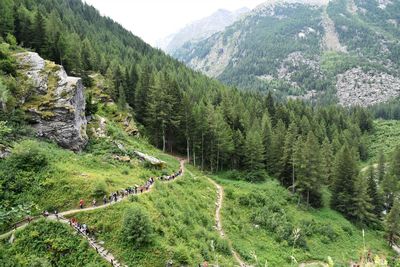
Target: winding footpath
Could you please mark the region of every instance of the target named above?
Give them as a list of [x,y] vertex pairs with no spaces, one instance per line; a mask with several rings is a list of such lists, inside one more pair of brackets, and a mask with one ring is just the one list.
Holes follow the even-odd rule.
[[[113,266],[118,267],[127,266],[125,265],[121,265],[115,257],[100,244],[95,238],[90,236],[83,232],[78,228],[74,225],[69,222],[71,221],[64,217],[73,214],[89,211],[101,209],[114,205],[128,198],[130,195],[126,196],[118,196],[117,200],[112,202],[107,203],[102,205],[80,209],[76,209],[60,212],[57,216],[53,214],[49,215],[46,219],[56,221],[67,224],[74,228],[77,232],[89,242],[89,244],[99,255]],[[30,222],[26,221],[20,223],[12,230],[4,234],[0,235],[0,240],[10,237],[10,242],[14,240],[16,231],[25,228]],[[186,160],[182,159],[179,159],[180,163],[180,168],[181,172],[173,179],[166,181],[162,183],[172,182],[177,178],[184,175],[185,171],[184,167]],[[155,182],[150,185],[149,189],[141,193],[135,194],[133,195],[140,195],[151,192],[152,188]],[[39,216],[32,219],[31,222],[44,218]]]
[[216,228],[218,232],[222,238],[227,240],[229,244],[231,252],[234,258],[240,267],[250,267],[252,266],[246,264],[240,257],[239,255],[234,249],[231,242],[226,236],[223,229],[222,225],[221,216],[221,211],[223,203],[224,191],[223,187],[210,178],[208,177],[206,178],[215,186],[217,190],[217,194],[216,209],[215,218],[216,224]]

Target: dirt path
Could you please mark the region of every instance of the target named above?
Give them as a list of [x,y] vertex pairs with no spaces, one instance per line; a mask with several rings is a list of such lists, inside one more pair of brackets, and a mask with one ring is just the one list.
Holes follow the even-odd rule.
[[226,237],[222,226],[221,215],[221,211],[223,203],[224,191],[223,187],[221,186],[213,180],[211,178],[207,177],[208,180],[215,186],[217,190],[217,194],[216,209],[215,218],[216,224],[216,228],[218,232],[222,238],[227,240],[229,244],[231,252],[236,261],[239,265],[241,267],[250,267],[250,265],[247,265],[240,257],[238,253],[234,250],[230,240]]

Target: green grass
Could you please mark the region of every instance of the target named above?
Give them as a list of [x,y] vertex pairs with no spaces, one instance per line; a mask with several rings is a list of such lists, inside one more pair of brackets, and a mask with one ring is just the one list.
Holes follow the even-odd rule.
[[[221,239],[214,227],[215,223],[215,211],[216,189],[206,178],[193,168],[189,168],[185,175],[177,180],[169,183],[156,183],[155,187],[151,193],[139,196],[135,201],[126,202],[101,210],[74,215],[79,221],[87,223],[96,233],[98,239],[105,242],[104,246],[108,249],[122,262],[131,266],[164,266],[167,261],[172,259],[175,267],[179,264],[194,266],[206,260],[212,263],[218,262],[223,266],[234,266],[227,242]],[[125,244],[120,232],[124,211],[131,206],[139,206],[149,213],[154,229],[154,236],[150,245],[140,249],[135,249]],[[214,243],[215,249],[214,252],[210,243]]]
[[78,235],[69,227],[60,223],[49,221],[38,221],[28,226],[22,230],[16,232],[14,241],[11,245],[7,240],[0,242],[0,265],[6,267],[13,266],[86,266],[84,267],[94,266],[105,267],[110,265],[104,260],[93,250],[89,248],[88,242]]
[[378,160],[379,152],[381,148],[386,156],[393,152],[396,146],[400,145],[400,138],[399,140],[400,132],[400,121],[390,120],[375,120],[374,123],[374,129],[375,127],[374,133],[370,136],[368,153],[371,160],[376,162]]
[[[297,206],[297,201],[275,181],[270,181],[260,184],[252,184],[242,181],[234,181],[222,178],[223,174],[213,178],[225,188],[225,196],[222,214],[223,223],[226,233],[232,241],[234,247],[247,262],[256,264],[255,256],[262,267],[267,261],[270,266],[292,266],[292,255],[299,262],[304,262],[312,260],[326,261],[329,255],[338,266],[348,266],[349,261],[359,259],[363,249],[362,229],[357,228],[338,213],[326,207],[319,210],[308,210]],[[365,238],[366,248],[377,254],[388,256],[394,256],[384,239],[382,232],[365,229]],[[262,212],[263,208],[259,201],[265,201],[264,206],[269,208],[265,216],[266,225],[261,224],[256,225],[253,214]],[[300,229],[300,237],[296,247],[289,243],[293,236],[292,231],[296,228]],[[285,221],[291,225],[291,229],[285,231]],[[261,218],[257,221],[264,222]],[[273,229],[272,224],[277,224]]]

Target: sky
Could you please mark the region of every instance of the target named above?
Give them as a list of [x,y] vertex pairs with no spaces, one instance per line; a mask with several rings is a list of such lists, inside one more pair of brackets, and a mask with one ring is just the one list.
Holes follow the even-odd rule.
[[99,10],[101,14],[109,17],[121,24],[125,28],[141,38],[148,43],[155,45],[157,41],[169,35],[178,31],[191,22],[208,16],[217,10],[221,8],[229,10],[235,10],[244,7],[253,8],[267,0],[83,0],[87,3]]

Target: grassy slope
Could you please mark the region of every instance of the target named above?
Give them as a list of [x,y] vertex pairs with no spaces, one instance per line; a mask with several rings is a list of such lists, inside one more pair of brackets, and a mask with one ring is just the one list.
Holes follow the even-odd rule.
[[14,243],[10,245],[7,240],[0,242],[0,265],[5,267],[12,266],[90,266],[95,266],[104,267],[109,266],[107,262],[97,255],[95,251],[89,248],[87,241],[80,237],[71,229],[67,226],[56,222],[48,221],[40,221],[31,224],[22,231],[17,231]]
[[[216,262],[218,256],[218,262],[223,266],[233,266],[233,261],[226,241],[220,239],[214,227],[215,223],[214,219],[216,195],[215,187],[193,168],[189,168],[185,175],[174,182],[166,183],[157,183],[152,193],[140,196],[137,201],[127,202],[99,211],[74,215],[79,221],[88,223],[97,233],[99,240],[105,241],[105,247],[111,251],[116,257],[130,266],[164,266],[167,261],[172,259],[174,263],[188,264],[190,266],[194,266],[206,260],[210,262]],[[124,212],[128,207],[135,205],[141,206],[149,213],[155,230],[155,235],[152,244],[147,247],[137,250],[124,244],[123,239],[119,233]],[[215,250],[212,250],[211,242],[214,242]]]
[[[236,250],[249,262],[255,262],[254,254],[262,265],[267,261],[270,266],[291,266],[291,255],[299,262],[314,260],[326,261],[329,255],[338,266],[346,266],[350,259],[358,259],[363,248],[362,230],[354,226],[336,212],[326,208],[310,211],[298,209],[296,205],[296,200],[291,199],[290,194],[276,183],[271,181],[260,184],[252,184],[241,181],[234,181],[215,176],[213,177],[224,187],[226,196],[222,215],[224,227]],[[259,194],[265,196],[267,200],[267,205],[285,209],[286,216],[294,227],[300,229],[300,233],[305,237],[308,249],[294,248],[286,240],[277,241],[280,222],[278,214],[268,214],[268,217],[273,218],[270,222],[277,222],[278,226],[275,231],[259,226],[254,225],[251,216],[254,211],[259,211],[263,208],[253,205],[247,206],[240,200],[252,194]],[[385,255],[394,255],[384,240],[382,232],[367,230],[365,238],[366,247],[377,253]]]

